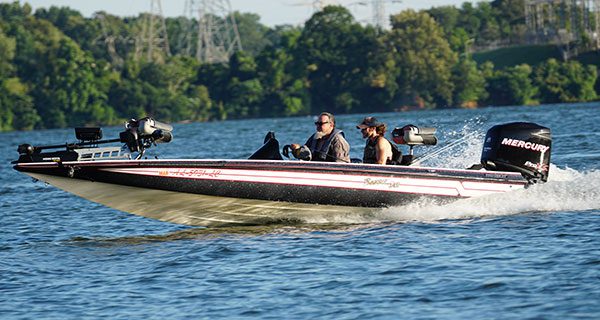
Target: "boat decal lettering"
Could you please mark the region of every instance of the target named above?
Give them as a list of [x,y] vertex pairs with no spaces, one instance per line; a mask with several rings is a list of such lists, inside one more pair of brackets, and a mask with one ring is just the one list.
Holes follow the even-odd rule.
[[544,153],[551,147],[540,144],[525,141],[516,139],[504,138],[500,144],[504,145],[525,149],[535,151],[537,151],[541,153]]
[[390,181],[387,179],[379,179],[365,178],[364,180],[364,184],[367,185],[387,185],[390,189],[399,187],[403,184],[400,182],[396,182]]
[[182,168],[174,170],[168,171],[168,175],[170,176],[187,177],[210,177],[214,178],[218,177],[221,173],[221,170],[199,169],[195,169]]
[[548,170],[548,166],[547,164],[539,163],[533,163],[529,161],[526,161],[524,164],[525,166],[536,169],[536,170],[541,171],[543,172]]

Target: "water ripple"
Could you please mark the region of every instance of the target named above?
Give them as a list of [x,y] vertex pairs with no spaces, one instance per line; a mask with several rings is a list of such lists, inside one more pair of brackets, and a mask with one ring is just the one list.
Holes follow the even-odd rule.
[[[187,319],[202,318],[313,319],[506,319],[594,319],[600,314],[600,205],[600,164],[589,160],[597,158],[598,137],[588,132],[600,119],[596,105],[565,108],[554,106],[535,108],[512,107],[497,109],[431,111],[376,115],[380,119],[396,126],[404,122],[440,126],[442,141],[496,123],[527,119],[541,119],[554,129],[553,164],[549,183],[503,197],[488,197],[441,206],[430,202],[390,209],[380,216],[322,225],[305,221],[296,224],[213,229],[184,227],[137,217],[93,204],[31,180],[6,165],[0,168],[0,319],[141,319],[150,318]],[[174,157],[214,157],[226,154],[241,156],[255,147],[265,134],[256,127],[275,129],[281,142],[303,141],[312,128],[310,118],[249,120],[200,124],[176,124],[179,139],[160,150]],[[0,151],[9,159],[22,139],[49,143],[70,136],[73,130],[51,130],[40,133],[1,134]],[[339,126],[347,131],[353,157],[360,157],[361,135],[351,130],[363,115],[339,116]],[[455,167],[478,161],[478,139],[446,160]],[[222,139],[235,139],[240,142],[222,149]],[[246,139],[237,139],[242,131]]]

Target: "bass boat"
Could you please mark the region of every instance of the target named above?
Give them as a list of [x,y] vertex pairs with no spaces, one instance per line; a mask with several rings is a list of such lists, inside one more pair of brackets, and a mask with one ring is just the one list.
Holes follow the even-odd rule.
[[173,127],[150,118],[128,121],[117,139],[102,140],[102,130],[98,128],[75,128],[77,142],[59,145],[39,146],[23,144],[18,147],[19,157],[13,164],[15,169],[34,178],[86,199],[129,213],[173,223],[198,226],[248,225],[303,222],[315,217],[375,214],[384,208],[408,204],[423,199],[444,203],[459,199],[513,191],[547,180],[550,160],[551,136],[549,129],[532,123],[517,122],[494,126],[486,134],[480,164],[469,169],[450,169],[419,166],[411,153],[414,146],[436,144],[435,129],[418,127],[410,125],[393,130],[394,141],[410,146],[410,154],[403,157],[402,165],[381,165],[357,163],[339,163],[283,160],[275,133],[268,133],[263,144],[249,159],[144,159],[145,150],[157,144],[171,142]]

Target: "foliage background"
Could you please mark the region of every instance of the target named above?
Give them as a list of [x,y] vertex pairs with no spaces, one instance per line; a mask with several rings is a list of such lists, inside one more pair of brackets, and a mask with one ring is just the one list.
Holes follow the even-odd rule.
[[[474,4],[466,2],[459,8],[447,6],[420,11],[406,10],[389,17],[393,28],[386,30],[358,23],[346,8],[330,6],[315,14],[302,26],[283,25],[270,28],[261,24],[259,15],[235,12],[245,50],[234,54],[227,64],[201,64],[187,54],[182,41],[186,24],[191,22],[182,17],[166,19],[169,40],[173,38],[170,55],[140,56],[138,39],[145,16],[119,17],[103,12],[105,30],[100,19],[83,17],[79,12],[66,8],[53,7],[33,12],[28,4],[0,3],[0,131],[121,123],[124,119],[149,115],[164,121],[203,121],[244,118],[294,116],[315,114],[325,110],[335,113],[354,113],[395,111],[418,108],[442,108],[513,105],[590,101],[597,99],[597,55],[586,53],[580,60],[562,61],[553,46],[524,46],[526,32],[522,0],[496,0]],[[106,50],[106,31],[115,36],[115,57]],[[492,51],[472,52],[500,42],[509,48]]]

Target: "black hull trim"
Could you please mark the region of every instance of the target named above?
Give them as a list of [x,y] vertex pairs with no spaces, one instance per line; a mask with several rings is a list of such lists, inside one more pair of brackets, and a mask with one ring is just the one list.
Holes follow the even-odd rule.
[[509,191],[524,188],[527,183],[519,174],[500,172],[482,172],[462,170],[345,164],[337,165],[277,161],[220,161],[198,160],[160,161],[110,161],[16,164],[15,169],[87,199],[124,211],[161,220],[187,224],[208,226],[265,221],[274,218],[294,219],[324,212],[343,213],[353,212],[361,214],[377,209],[408,204],[424,199],[439,203],[446,203],[457,199]]

